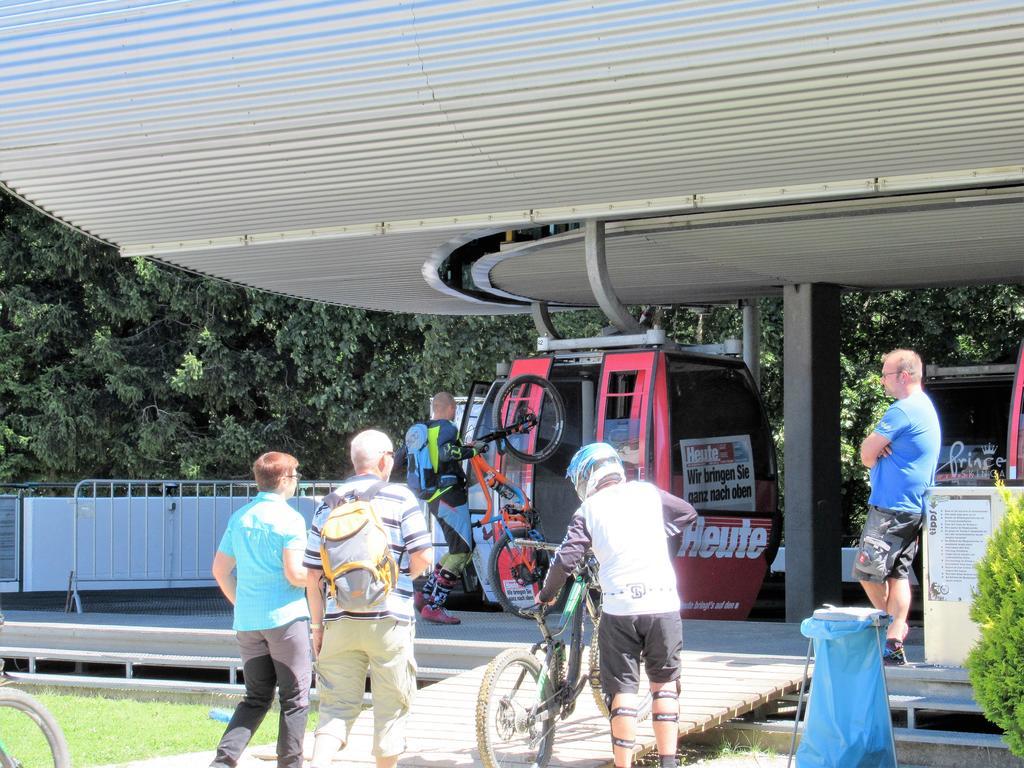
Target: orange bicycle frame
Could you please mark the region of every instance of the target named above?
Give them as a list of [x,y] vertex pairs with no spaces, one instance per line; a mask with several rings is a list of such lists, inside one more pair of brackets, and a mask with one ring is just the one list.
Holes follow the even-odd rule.
[[500,492],[500,488],[506,488],[518,495],[522,502],[522,512],[509,511],[507,504],[500,507],[499,512],[506,527],[510,530],[525,529],[531,527],[528,517],[531,507],[529,500],[523,490],[513,483],[499,470],[490,465],[482,455],[475,455],[469,460],[478,484],[483,489],[486,503],[486,512],[479,524],[485,528],[484,534],[485,538],[490,538],[491,534],[485,527],[491,524],[495,516],[495,508],[492,491]]

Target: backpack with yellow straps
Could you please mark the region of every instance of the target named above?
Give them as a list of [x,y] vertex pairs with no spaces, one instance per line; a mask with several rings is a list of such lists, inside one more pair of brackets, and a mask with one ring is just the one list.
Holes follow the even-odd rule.
[[329,594],[339,609],[351,611],[368,611],[381,606],[398,583],[399,569],[390,547],[390,537],[370,501],[387,482],[381,480],[360,493],[348,492],[342,495],[335,492],[326,497],[324,502],[331,510],[321,529],[320,540],[320,555]]

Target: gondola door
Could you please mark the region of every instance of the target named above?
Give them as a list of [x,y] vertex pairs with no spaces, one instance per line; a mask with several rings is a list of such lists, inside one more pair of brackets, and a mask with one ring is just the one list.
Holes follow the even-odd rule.
[[650,451],[653,389],[658,352],[650,351],[623,353],[609,353],[604,356],[599,387],[596,437],[598,441],[606,442],[615,447],[622,459],[629,480],[655,480]]
[[1018,356],[1017,365],[1012,391],[1009,417],[1007,455],[1008,463],[1007,473],[1008,479],[1015,480],[1024,479],[1024,342],[1022,342]]

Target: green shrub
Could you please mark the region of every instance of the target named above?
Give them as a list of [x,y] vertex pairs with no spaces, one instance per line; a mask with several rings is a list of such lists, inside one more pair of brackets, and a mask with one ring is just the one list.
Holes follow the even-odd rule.
[[968,655],[967,666],[976,700],[989,720],[1004,730],[1009,749],[1017,756],[1024,757],[1024,496],[1010,493],[1000,485],[1000,490],[1007,507],[1006,515],[989,542],[985,556],[977,565],[978,577],[978,593],[973,601],[970,616],[980,629],[981,639]]

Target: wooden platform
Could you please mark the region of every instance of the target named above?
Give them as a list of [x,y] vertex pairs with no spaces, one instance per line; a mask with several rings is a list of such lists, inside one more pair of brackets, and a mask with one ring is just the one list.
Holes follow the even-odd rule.
[[[680,704],[680,734],[699,733],[799,689],[804,664],[790,657],[768,657],[740,654],[717,654],[689,651],[683,653],[683,688]],[[421,689],[418,693],[409,722],[408,750],[399,762],[403,767],[481,766],[475,738],[475,709],[479,685],[485,667],[481,666]],[[557,725],[554,753],[550,765],[589,768],[612,765],[608,720],[600,714],[589,690],[584,690],[571,717]],[[368,710],[357,719],[349,744],[336,758],[337,764],[371,765],[372,714]],[[636,749],[641,753],[654,748],[653,731],[649,720],[639,726]],[[272,747],[252,750],[252,756],[266,759],[272,755]]]

